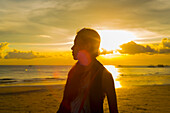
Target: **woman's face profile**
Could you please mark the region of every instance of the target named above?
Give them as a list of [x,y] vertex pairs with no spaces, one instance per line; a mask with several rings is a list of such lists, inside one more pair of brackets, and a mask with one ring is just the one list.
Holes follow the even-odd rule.
[[74,61],[75,60],[77,60],[81,63],[80,64],[84,65],[88,65],[91,61],[91,58],[89,52],[87,50],[89,44],[85,45],[83,42],[83,41],[76,37],[74,41],[74,44],[71,49],[72,49],[72,53]]
[[77,36],[74,41],[74,45],[71,47],[73,58],[74,60],[78,60],[77,57],[78,53],[81,49],[81,47],[82,49],[81,44],[79,39],[77,39]]

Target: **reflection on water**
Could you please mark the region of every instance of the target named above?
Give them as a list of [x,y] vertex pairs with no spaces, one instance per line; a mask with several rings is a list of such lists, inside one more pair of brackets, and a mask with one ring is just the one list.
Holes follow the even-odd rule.
[[119,79],[116,78],[118,78],[120,73],[118,72],[118,68],[114,68],[116,67],[112,65],[105,65],[105,67],[112,75],[114,79],[115,87],[116,88],[121,88],[122,87],[120,83],[121,82],[117,80]]
[[[66,82],[67,77],[68,73],[71,68],[71,66],[40,66],[36,65],[38,66],[0,66],[0,87],[3,86],[32,85],[59,85],[64,85]],[[112,65],[105,65],[106,68],[113,76],[116,88],[133,86],[160,85],[170,85],[170,67],[158,67],[152,68],[145,66],[140,66],[120,67],[116,67]]]
[[161,67],[154,68],[150,68],[146,66],[147,67],[120,67],[116,68],[115,66],[111,65],[105,65],[105,67],[112,75],[114,79],[116,89],[117,88],[124,87],[135,86],[139,86],[156,85],[169,85],[170,83],[170,68],[159,68]]

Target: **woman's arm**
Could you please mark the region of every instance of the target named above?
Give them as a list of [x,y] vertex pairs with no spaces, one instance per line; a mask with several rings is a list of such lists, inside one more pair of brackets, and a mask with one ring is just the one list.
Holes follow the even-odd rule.
[[114,82],[112,75],[107,71],[104,71],[103,76],[103,86],[107,96],[109,107],[110,113],[118,113],[117,102],[115,89]]

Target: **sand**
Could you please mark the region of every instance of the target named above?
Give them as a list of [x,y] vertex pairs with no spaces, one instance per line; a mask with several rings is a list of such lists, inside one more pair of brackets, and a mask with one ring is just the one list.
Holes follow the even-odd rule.
[[[30,86],[8,87],[1,87],[0,90],[0,113],[55,113],[57,110],[62,99],[63,90],[64,86],[62,85],[56,85],[52,86],[48,85],[50,86]],[[118,108],[120,113],[170,113],[170,85],[165,85],[163,86],[142,86],[124,87],[116,89],[118,104]],[[104,108],[104,112],[107,113],[109,112],[107,101],[105,98]]]

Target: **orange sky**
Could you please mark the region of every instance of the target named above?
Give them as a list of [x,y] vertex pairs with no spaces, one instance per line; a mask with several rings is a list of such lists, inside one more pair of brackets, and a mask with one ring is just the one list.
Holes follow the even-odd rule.
[[170,65],[170,31],[169,33],[170,26],[169,24],[170,12],[169,8],[170,4],[168,1],[162,0],[149,1],[143,0],[138,1],[136,0],[125,0],[121,1],[105,0],[106,1],[100,0],[97,1],[85,0],[78,1],[72,0],[67,1],[63,0],[52,0],[48,1],[44,0],[24,0],[20,1],[14,0],[8,0],[4,1],[0,1],[0,65],[73,65],[75,62],[72,58],[70,49],[73,43],[74,38],[77,31],[84,27],[89,27],[98,31],[101,36],[102,41],[100,51],[101,49],[102,55],[98,59],[105,64],[126,65],[138,65],[163,64]]

